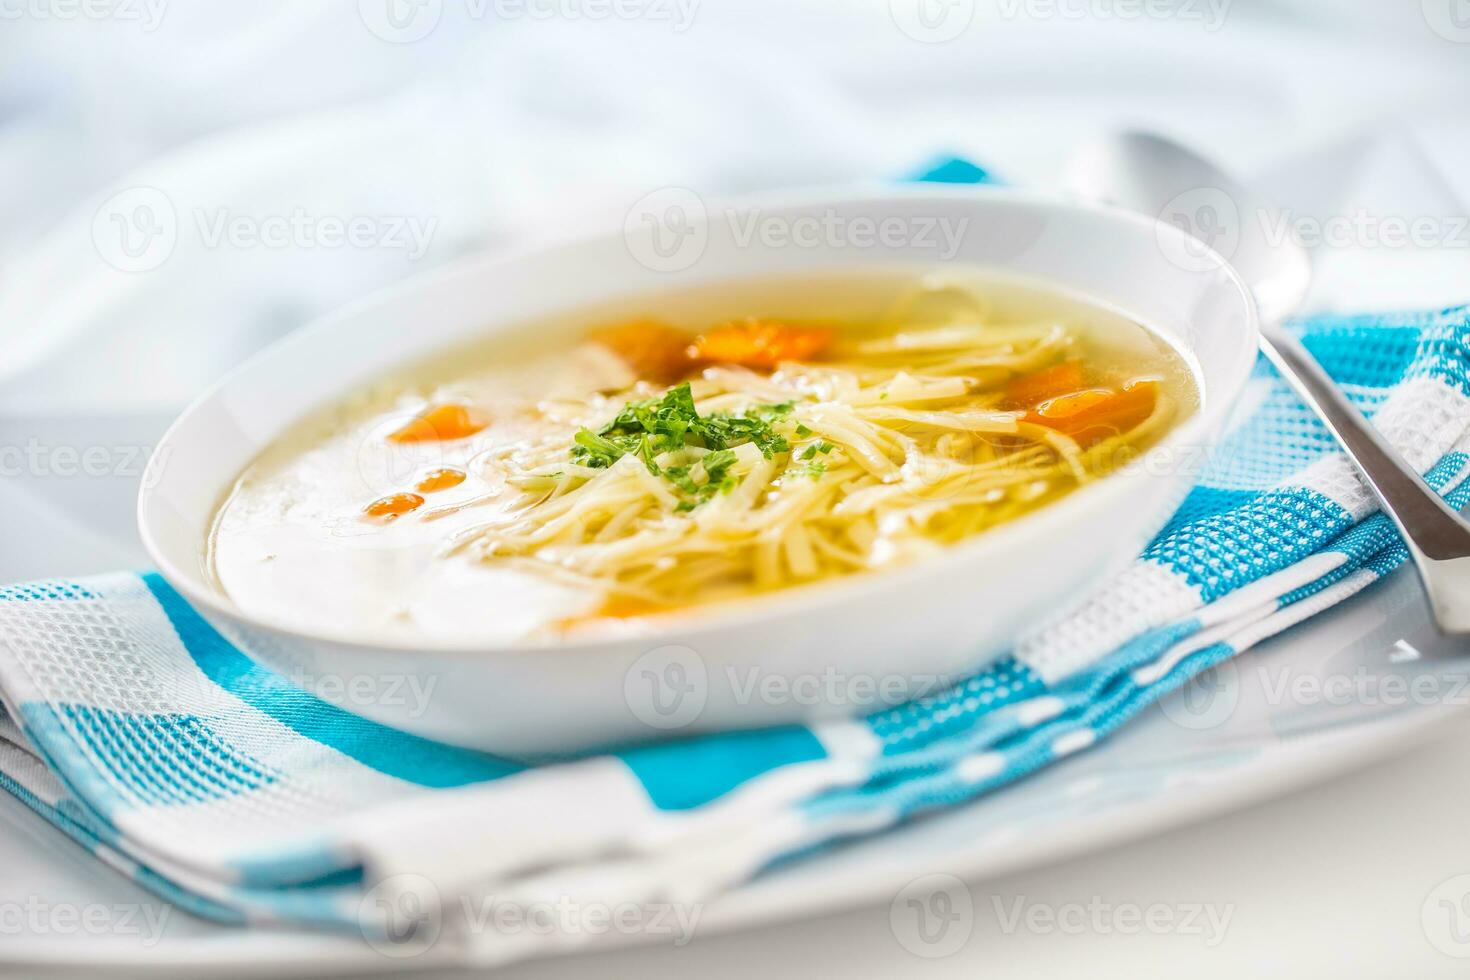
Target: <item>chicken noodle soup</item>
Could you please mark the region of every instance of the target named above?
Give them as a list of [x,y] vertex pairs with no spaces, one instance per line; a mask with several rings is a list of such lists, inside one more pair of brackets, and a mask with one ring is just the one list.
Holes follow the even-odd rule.
[[250,465],[218,512],[208,556],[219,587],[246,611],[329,633],[506,642],[592,630],[641,628],[663,616],[915,561],[1042,506],[1121,465],[1196,408],[1191,374],[1179,355],[1155,335],[1115,313],[1054,290],[974,272],[929,277],[874,270],[859,276],[725,285],[630,301],[617,309],[585,310],[389,378],[302,423]]

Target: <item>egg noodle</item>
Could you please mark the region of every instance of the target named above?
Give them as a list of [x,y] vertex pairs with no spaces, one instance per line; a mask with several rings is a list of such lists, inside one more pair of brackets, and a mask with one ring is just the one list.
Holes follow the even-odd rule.
[[604,591],[612,601],[655,609],[730,598],[912,560],[1020,515],[1116,467],[1170,424],[1176,405],[1154,385],[1143,411],[1080,429],[1048,422],[1045,409],[1025,404],[1016,387],[1046,370],[1087,361],[1086,340],[1065,323],[990,324],[978,298],[948,286],[912,293],[874,327],[837,333],[817,359],[780,361],[768,372],[720,362],[675,385],[642,381],[624,391],[543,403],[539,410],[566,426],[563,432],[491,451],[483,460],[517,497],[488,520],[454,534],[446,549]]

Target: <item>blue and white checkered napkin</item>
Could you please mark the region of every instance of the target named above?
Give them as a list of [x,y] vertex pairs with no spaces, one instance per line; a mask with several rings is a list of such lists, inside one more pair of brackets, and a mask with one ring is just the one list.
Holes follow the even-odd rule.
[[[841,837],[879,831],[921,811],[979,797],[1100,739],[1189,677],[1358,592],[1404,561],[1407,553],[1357,477],[1320,426],[1263,364],[1252,380],[1233,428],[1181,509],[1143,555],[1069,618],[1020,643],[1010,655],[943,693],[853,722],[692,738],[537,768],[434,743],[344,713],[267,672],[210,627],[155,574],[126,574],[0,588],[0,783],[108,863],[186,908],[218,919],[360,926],[368,890],[429,879],[452,930],[452,896],[488,895],[515,901],[693,902],[728,888],[776,861]],[[1470,311],[1462,307],[1431,314],[1315,317],[1293,325],[1307,345],[1429,482],[1459,507],[1470,497]],[[512,937],[480,930],[471,940],[480,956],[505,956]]]

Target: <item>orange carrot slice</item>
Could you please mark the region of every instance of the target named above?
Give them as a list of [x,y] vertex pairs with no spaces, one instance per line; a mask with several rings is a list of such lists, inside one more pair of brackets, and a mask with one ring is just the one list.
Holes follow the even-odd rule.
[[596,611],[595,615],[600,618],[615,618],[624,619],[666,612],[668,608],[637,598],[620,595],[610,595]]
[[446,404],[429,408],[387,437],[391,441],[401,443],[418,443],[457,440],[473,435],[484,429],[488,423],[464,406],[456,404]]
[[624,360],[640,379],[661,383],[674,383],[689,374],[694,365],[689,353],[690,334],[652,319],[639,319],[595,330],[589,335],[589,339],[607,348]]
[[671,612],[670,608],[627,596],[611,595],[606,597],[601,605],[592,610],[556,621],[555,627],[563,631],[573,631],[611,621],[623,621],[645,617],[667,614]]
[[1085,387],[1085,378],[1082,365],[1075,361],[1066,361],[1027,375],[1020,376],[1010,381],[1006,386],[1004,396],[1007,403],[1017,407],[1032,407],[1043,401],[1080,390]]
[[1127,432],[1148,418],[1156,405],[1158,382],[1151,380],[1138,380],[1125,385],[1122,389],[1100,388],[1088,389],[1056,397],[1043,402],[1025,416],[1026,421],[1046,426],[1067,435],[1085,448],[1107,438]]
[[735,364],[755,369],[772,370],[782,361],[806,361],[820,356],[831,345],[834,335],[830,328],[804,327],[768,319],[748,318],[719,326],[700,337],[690,349],[690,355],[701,361],[718,364]]

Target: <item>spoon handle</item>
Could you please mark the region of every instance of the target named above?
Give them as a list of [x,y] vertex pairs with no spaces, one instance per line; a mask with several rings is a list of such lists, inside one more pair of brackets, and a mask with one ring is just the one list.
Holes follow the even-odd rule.
[[1350,402],[1298,340],[1273,325],[1261,326],[1261,349],[1292,388],[1318,414],[1360,470],[1386,513],[1397,526],[1422,576],[1437,621],[1449,633],[1470,633],[1470,527],[1414,470]]

